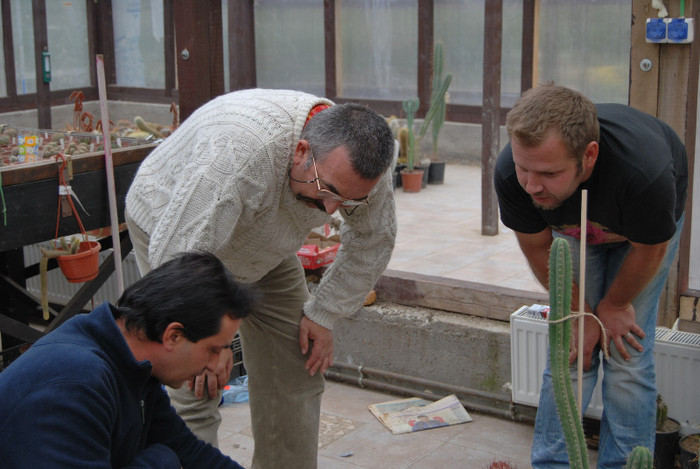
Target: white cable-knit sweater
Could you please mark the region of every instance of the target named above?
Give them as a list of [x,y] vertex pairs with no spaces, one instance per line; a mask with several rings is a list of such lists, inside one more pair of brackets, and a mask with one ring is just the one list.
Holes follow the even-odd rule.
[[[242,283],[255,282],[300,248],[310,230],[329,221],[328,215],[297,200],[290,187],[288,175],[293,153],[310,109],[320,103],[333,104],[328,100],[297,91],[252,89],[230,93],[214,99],[197,110],[143,161],[126,196],[126,209],[133,221],[150,236],[149,261],[152,267],[158,266],[179,252],[198,249],[214,252]],[[304,305],[304,313],[313,321],[331,330],[338,315],[350,315],[358,309],[389,261],[396,234],[395,208],[391,176],[388,170],[370,195],[370,204],[358,207],[349,216],[343,208],[338,209],[344,221],[341,227],[342,245],[333,264],[324,275],[313,297]]]

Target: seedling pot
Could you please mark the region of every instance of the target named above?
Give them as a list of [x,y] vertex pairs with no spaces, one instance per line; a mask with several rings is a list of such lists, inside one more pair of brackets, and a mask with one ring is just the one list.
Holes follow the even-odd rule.
[[67,254],[57,257],[57,262],[67,280],[72,283],[79,283],[88,281],[94,279],[97,275],[99,268],[99,253],[101,246],[98,242],[92,241],[84,241],[80,243],[78,250],[75,254]]

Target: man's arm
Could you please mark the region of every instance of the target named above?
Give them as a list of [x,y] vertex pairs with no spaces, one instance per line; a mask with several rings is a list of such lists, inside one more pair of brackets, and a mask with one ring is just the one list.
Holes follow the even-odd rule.
[[345,221],[341,226],[341,246],[336,257],[329,270],[325,272],[313,296],[304,306],[305,317],[301,320],[299,343],[303,354],[312,349],[305,366],[312,376],[318,369],[323,373],[332,362],[333,346],[332,326],[337,317],[351,315],[361,307],[368,293],[374,286],[376,281],[388,264],[395,241],[396,231],[396,219],[391,172],[387,170],[371,194],[369,205],[346,210],[341,207],[340,212]]
[[[627,361],[631,357],[624,346],[623,338],[633,347],[640,352],[644,349],[635,337],[644,338],[645,334],[641,327],[635,322],[635,312],[632,301],[647,285],[657,272],[666,251],[668,242],[649,245],[650,244],[630,243],[631,247],[606,295],[600,301],[596,309],[596,314],[604,325],[608,334],[608,339],[613,341],[622,357]],[[624,337],[629,331],[634,335]]]
[[548,289],[549,254],[553,238],[551,228],[548,227],[539,233],[529,234],[519,232],[515,232],[519,245],[528,262],[531,269],[536,278],[545,289]]
[[[549,257],[551,246],[553,240],[551,228],[549,227],[539,233],[529,234],[515,232],[521,249],[538,281],[548,290],[549,272]],[[590,369],[593,352],[600,339],[600,331],[599,326],[594,318],[587,316],[584,320],[584,330],[585,334],[583,348],[583,369]],[[572,364],[578,356],[578,320],[573,320],[572,327],[574,332],[572,336],[573,340],[569,359]],[[572,286],[572,292],[571,307],[572,311],[578,311],[579,297],[578,285],[574,279]],[[585,304],[584,311],[591,312],[590,306]]]

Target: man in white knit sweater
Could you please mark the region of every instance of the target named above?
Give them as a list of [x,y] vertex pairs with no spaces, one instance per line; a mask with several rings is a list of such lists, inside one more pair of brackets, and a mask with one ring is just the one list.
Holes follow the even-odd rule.
[[[333,361],[333,324],[338,317],[351,315],[359,308],[390,259],[396,232],[395,208],[390,170],[394,140],[384,117],[365,107],[353,104],[334,105],[326,99],[295,91],[254,89],[230,93],[212,100],[197,110],[144,160],[126,197],[126,217],[139,267],[143,274],[183,251],[206,250],[215,253],[242,283],[252,284],[260,295],[259,305],[240,325],[244,360],[248,374],[254,443],[253,467],[257,469],[316,468],[321,396],[324,388],[323,374]],[[217,444],[219,390],[226,382],[233,363],[229,353],[212,375],[197,378],[193,389],[169,390],[174,406],[201,439]],[[327,222],[336,210],[342,216],[341,245],[336,258],[323,277],[313,297],[309,298],[304,272],[296,253],[311,229]]]

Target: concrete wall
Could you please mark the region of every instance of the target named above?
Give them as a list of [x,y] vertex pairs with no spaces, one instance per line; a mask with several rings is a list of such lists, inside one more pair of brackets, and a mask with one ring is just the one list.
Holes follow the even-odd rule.
[[510,380],[510,337],[509,324],[505,322],[431,309],[401,305],[379,301],[375,305],[361,308],[353,317],[340,319],[334,327],[335,344],[334,355],[336,361],[353,365],[360,365],[489,392],[502,393],[502,389]]

